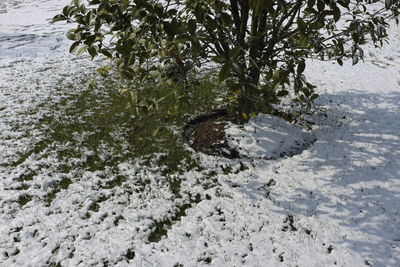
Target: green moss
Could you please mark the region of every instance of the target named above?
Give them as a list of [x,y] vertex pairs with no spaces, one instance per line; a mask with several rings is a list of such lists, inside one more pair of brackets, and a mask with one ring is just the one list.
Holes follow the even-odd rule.
[[180,192],[181,188],[181,180],[179,178],[175,177],[173,177],[167,176],[167,180],[169,184],[170,189],[175,196],[177,198],[181,198]]
[[130,260],[134,259],[135,255],[135,254],[134,250],[130,249],[128,249],[127,254],[126,252],[125,257],[129,260]]
[[20,155],[18,159],[10,166],[15,167],[21,164],[27,160],[31,155],[38,154],[46,148],[51,141],[47,140],[42,140],[44,141],[40,141],[35,144],[32,149],[25,153]]
[[100,203],[106,201],[108,198],[106,196],[102,196],[99,198],[88,207],[89,210],[94,212],[98,212],[100,208],[99,202]]
[[23,181],[32,181],[34,177],[37,174],[34,172],[29,172],[24,174],[23,173],[20,177],[20,180]]
[[126,219],[121,215],[117,216],[114,220],[114,225],[117,226],[118,226],[120,221]]
[[44,201],[50,206],[52,202],[56,197],[58,193],[62,190],[67,190],[70,185],[72,184],[72,180],[68,178],[64,178],[58,183],[57,183],[47,195]]
[[26,184],[23,184],[16,189],[18,190],[26,190],[30,188],[30,185]]
[[31,201],[32,200],[32,196],[28,195],[21,195],[18,200],[18,203],[21,207],[25,205]]
[[112,180],[107,182],[103,188],[108,189],[109,189],[120,186],[126,181],[127,181],[127,177],[122,175],[118,175]]
[[193,201],[192,199],[189,203],[186,203],[179,207],[178,208],[174,215],[170,218],[160,221],[155,222],[154,229],[150,234],[148,240],[150,242],[159,242],[162,238],[162,237],[167,235],[168,231],[168,227],[169,229],[175,222],[180,221],[183,216],[186,216],[186,210],[190,208],[195,204],[199,203],[201,201],[201,197],[198,193]]
[[96,212],[98,212],[100,207],[97,203],[93,203],[87,208],[90,210]]
[[68,178],[63,178],[65,179],[62,179],[59,185],[60,188],[66,190],[68,189],[69,185],[73,184],[72,183],[72,180]]

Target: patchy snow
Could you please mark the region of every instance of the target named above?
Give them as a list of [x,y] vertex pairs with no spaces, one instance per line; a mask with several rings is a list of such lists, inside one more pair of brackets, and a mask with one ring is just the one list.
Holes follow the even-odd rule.
[[57,53],[64,52],[68,40],[63,35],[69,27],[64,24],[63,26],[50,24],[52,17],[60,11],[70,1],[50,0],[44,0],[22,1],[10,0],[8,1],[0,0],[0,27],[0,62],[9,57],[15,59],[21,57],[29,57],[42,56]]
[[[294,266],[400,266],[400,30],[394,25],[391,31],[392,43],[380,50],[368,49],[366,61],[353,67],[348,64],[342,67],[328,62],[309,62],[306,76],[318,86],[317,112],[306,119],[315,123],[310,133],[267,115],[260,116],[242,128],[233,125],[228,131],[249,157],[235,160],[199,154],[203,168],[172,177],[181,180],[178,194],[171,189],[166,177],[156,168],[149,167],[134,159],[119,161],[114,159],[122,149],[105,143],[90,145],[102,129],[74,130],[74,126],[105,105],[106,92],[96,91],[99,109],[86,109],[76,96],[87,94],[87,76],[97,63],[67,55],[68,43],[62,35],[69,25],[48,25],[49,19],[70,1],[49,0],[11,1],[6,2],[6,11],[0,14],[0,266],[105,266]],[[296,143],[315,139],[315,143],[299,154],[274,160],[265,160],[280,154],[280,148],[294,148]],[[124,148],[124,129],[115,129],[109,138]],[[116,163],[95,169],[89,168],[96,156]],[[157,228],[166,230],[159,236],[153,236]]]
[[227,138],[229,146],[240,152],[241,155],[248,157],[255,157],[263,159],[276,159],[285,156],[292,156],[300,153],[314,142],[315,138],[309,133],[280,118],[265,114],[260,114],[260,115],[252,119],[244,125],[231,125],[226,131]]

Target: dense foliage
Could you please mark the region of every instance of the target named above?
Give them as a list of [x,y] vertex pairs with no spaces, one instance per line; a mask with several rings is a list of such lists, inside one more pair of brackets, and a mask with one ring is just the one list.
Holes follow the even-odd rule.
[[[342,65],[345,59],[352,59],[353,65],[363,58],[362,44],[370,42],[380,47],[387,36],[386,32],[389,19],[397,19],[400,1],[396,0],[289,0],[90,0],[88,6],[81,4],[79,0],[75,0],[52,20],[55,21],[66,20],[77,24],[76,28],[70,31],[66,37],[74,41],[69,51],[80,54],[87,51],[93,58],[100,54],[116,60],[118,70],[123,77],[136,82],[135,92],[136,102],[141,90],[148,80],[172,85],[165,95],[170,94],[177,88],[181,88],[177,97],[186,93],[184,89],[191,85],[193,75],[204,66],[216,68],[216,73],[221,81],[225,81],[229,88],[225,95],[228,110],[236,114],[238,119],[243,121],[256,112],[269,112],[279,98],[293,93],[293,100],[308,106],[318,96],[314,92],[314,86],[307,81],[303,74],[307,58],[317,58],[323,60],[335,60]],[[162,95],[153,102],[157,103],[163,99]]]

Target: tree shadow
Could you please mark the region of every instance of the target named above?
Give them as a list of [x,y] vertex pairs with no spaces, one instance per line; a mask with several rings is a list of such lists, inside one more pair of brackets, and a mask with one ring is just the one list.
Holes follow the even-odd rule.
[[[287,177],[277,176],[281,183],[285,183],[286,177],[295,184],[294,189],[284,189],[279,192],[271,191],[268,195],[279,209],[275,209],[276,212],[312,218],[321,218],[332,226],[338,228],[327,231],[343,231],[349,234],[341,239],[337,239],[336,243],[362,256],[366,259],[370,258],[374,266],[400,266],[400,103],[400,93],[381,94],[361,92],[325,94],[319,101],[325,109],[307,118],[315,123],[314,132],[318,141],[309,149],[307,154],[295,158],[296,166],[294,170],[283,172]],[[251,187],[241,191],[253,198],[261,192],[253,193],[253,181]],[[281,160],[282,168],[285,168],[285,160]]]

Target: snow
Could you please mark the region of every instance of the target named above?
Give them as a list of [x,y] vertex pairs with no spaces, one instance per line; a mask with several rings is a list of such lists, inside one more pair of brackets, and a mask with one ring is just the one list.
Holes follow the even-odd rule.
[[300,128],[294,126],[285,120],[266,114],[261,114],[250,121],[243,126],[235,125],[231,125],[226,131],[229,146],[241,152],[242,156],[251,157],[255,157],[265,159],[276,159],[285,155],[288,156],[292,156],[299,153],[312,144],[315,140],[313,136]]
[[[0,266],[46,266],[58,264],[67,266],[191,266],[400,266],[400,57],[400,31],[394,24],[390,32],[391,43],[380,50],[368,48],[365,62],[352,67],[348,62],[342,67],[330,62],[308,62],[306,77],[318,86],[317,112],[307,117],[313,124],[311,132],[267,115],[261,115],[242,127],[232,125],[226,130],[232,136],[231,145],[240,147],[244,158],[234,160],[197,153],[204,170],[193,170],[181,175],[180,198],[175,196],[158,168],[145,165],[139,160],[131,159],[96,170],[81,167],[97,152],[103,157],[113,157],[116,151],[104,142],[96,151],[85,142],[94,132],[75,132],[69,141],[52,140],[52,123],[58,122],[67,127],[84,120],[86,113],[73,115],[75,96],[86,93],[88,75],[97,64],[85,58],[77,58],[67,54],[68,44],[63,35],[70,25],[48,25],[49,19],[70,1],[49,0],[5,1],[7,12],[0,13]],[[157,222],[166,222],[173,221],[159,241],[148,242]],[[122,129],[116,129],[111,136],[124,147]],[[295,153],[288,153],[281,158],[270,160],[288,149],[294,149]],[[177,216],[181,207],[186,207],[185,214]],[[299,152],[297,143],[307,144]],[[98,91],[101,109],[103,92]],[[72,154],[66,159],[60,156],[64,153]]]

